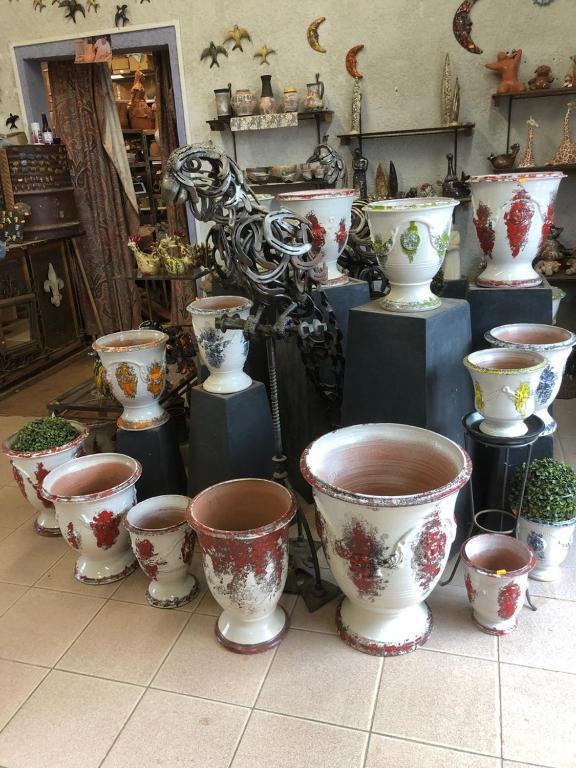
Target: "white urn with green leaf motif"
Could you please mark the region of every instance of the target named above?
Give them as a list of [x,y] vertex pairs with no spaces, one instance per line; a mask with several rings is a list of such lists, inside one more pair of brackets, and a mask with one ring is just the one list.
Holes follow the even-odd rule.
[[453,210],[459,203],[454,198],[408,198],[375,202],[366,206],[371,235],[372,243],[391,286],[390,293],[381,300],[381,305],[385,310],[397,312],[419,312],[432,310],[440,306],[441,300],[431,292],[430,283],[443,264],[450,237]]

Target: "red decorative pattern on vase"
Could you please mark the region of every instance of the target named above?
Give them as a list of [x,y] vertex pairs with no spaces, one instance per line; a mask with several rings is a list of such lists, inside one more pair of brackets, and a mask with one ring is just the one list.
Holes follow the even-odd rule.
[[195,541],[195,535],[194,531],[190,530],[186,530],[184,538],[181,549],[181,556],[183,563],[190,564],[192,559]]
[[361,519],[353,519],[345,525],[343,532],[344,536],[334,542],[334,551],[347,562],[349,574],[360,596],[371,599],[376,598],[389,581],[383,577],[381,567],[394,567],[393,563],[389,563],[386,556],[388,549],[383,541],[378,538],[377,529]]
[[346,228],[345,220],[343,217],[340,222],[337,230],[335,235],[335,239],[338,245],[341,250],[345,247],[347,241],[348,235],[348,231]]
[[114,545],[120,533],[120,525],[123,514],[116,515],[110,511],[103,510],[95,516],[90,524],[90,527],[95,535],[98,548],[104,549],[108,549]]
[[35,472],[35,481],[34,486],[37,497],[41,502],[45,508],[53,508],[53,505],[42,496],[40,490],[42,486],[42,482],[49,473],[49,470],[46,469],[42,461],[37,464]]
[[474,602],[477,596],[477,590],[473,587],[469,572],[465,577],[465,585],[468,596],[470,603]]
[[508,211],[504,214],[504,218],[506,225],[508,240],[513,258],[517,257],[524,246],[525,246],[528,234],[534,214],[534,207],[531,198],[524,188],[517,190],[512,199],[512,203]]
[[542,229],[542,233],[538,248],[538,254],[544,246],[546,240],[550,233],[553,224],[555,207],[555,195],[551,200],[548,206],[545,218],[543,224]]
[[15,480],[23,496],[26,498],[26,493],[24,477],[18,468],[12,463],[12,472]]
[[80,550],[80,539],[74,528],[73,524],[70,520],[66,526],[66,530],[65,537],[69,544],[73,549]]
[[158,565],[156,562],[149,562],[155,557],[154,546],[148,539],[142,539],[136,542],[137,557],[141,566],[149,578],[154,579],[157,577]]
[[476,215],[473,220],[476,228],[477,235],[483,254],[491,259],[495,241],[495,232],[492,225],[490,208],[485,203],[480,203],[476,211]]
[[316,253],[320,251],[325,244],[326,229],[319,222],[317,217],[313,212],[309,212],[306,216],[307,220],[309,221],[311,226],[312,246],[312,250]]
[[499,607],[498,614],[501,619],[509,619],[513,617],[517,611],[519,598],[520,599],[522,590],[517,583],[512,581],[504,587],[499,590],[498,597],[498,603]]
[[428,590],[433,581],[440,575],[442,568],[445,554],[447,539],[446,533],[443,528],[438,510],[433,513],[427,520],[413,546],[413,565],[418,583],[424,592]]

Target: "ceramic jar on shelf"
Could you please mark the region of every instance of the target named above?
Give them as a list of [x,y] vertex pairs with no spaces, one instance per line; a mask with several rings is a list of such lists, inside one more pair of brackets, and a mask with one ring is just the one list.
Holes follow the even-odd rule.
[[576,336],[570,331],[551,325],[524,323],[499,326],[485,333],[486,340],[495,347],[537,352],[545,358],[546,366],[541,375],[536,392],[536,406],[535,415],[544,421],[545,428],[541,435],[551,435],[558,426],[548,410],[558,394],[567,360],[576,342]]
[[227,88],[214,89],[216,109],[216,113],[218,117],[226,117],[230,115],[231,111],[231,98],[230,87]]
[[536,561],[535,567],[530,574],[531,579],[544,582],[555,581],[561,578],[561,567],[567,556],[576,531],[576,519],[554,523],[548,523],[533,519],[522,514],[518,519],[517,530],[517,537],[528,545],[534,554]]
[[188,510],[188,521],[196,533],[202,552],[204,572],[210,592],[223,610],[216,623],[216,633],[218,641],[231,651],[246,654],[262,652],[278,644],[288,629],[289,619],[283,608],[277,605],[286,581],[288,569],[288,531],[295,513],[295,505],[291,493],[279,483],[261,479],[240,479],[220,483],[201,492],[191,501]]
[[532,268],[532,263],[548,235],[553,222],[556,196],[560,182],[566,176],[559,171],[498,174],[470,177],[470,183],[476,231],[482,252],[488,264],[475,281],[480,287],[530,287],[540,285],[543,278]]
[[74,575],[77,580],[89,584],[103,584],[121,580],[139,567],[131,548],[129,535],[122,523],[128,511],[137,502],[135,485],[141,474],[141,466],[138,461],[126,455],[114,453],[102,453],[73,459],[52,471],[42,482],[42,495],[55,506],[57,519],[63,536],[71,548],[78,553]]
[[86,427],[78,422],[71,421],[72,426],[78,431],[78,436],[66,444],[46,450],[29,452],[16,451],[11,448],[16,433],[7,438],[3,445],[3,452],[9,458],[14,478],[23,496],[33,506],[37,513],[34,526],[37,533],[44,536],[60,536],[61,532],[56,517],[53,503],[49,501],[42,495],[41,490],[43,479],[55,468],[84,453],[84,442],[88,434]]
[[240,116],[248,116],[255,113],[257,104],[257,98],[250,89],[240,89],[235,91],[230,100],[235,115]]
[[299,104],[299,95],[297,89],[293,86],[286,86],[283,91],[283,106],[284,112],[290,113],[291,112],[298,112]]
[[440,298],[432,293],[430,287],[433,278],[442,266],[450,240],[453,210],[460,203],[452,198],[436,198],[430,197],[380,201],[368,204],[365,209],[369,222],[372,244],[391,286],[390,293],[381,300],[381,305],[385,310],[400,312],[421,312],[438,308],[441,304]]
[[275,100],[271,85],[271,75],[261,75],[262,88],[261,89],[261,96],[259,102],[259,109],[261,114],[273,114],[275,111]]
[[126,430],[135,431],[155,428],[167,422],[170,417],[158,402],[164,390],[166,373],[166,346],[169,336],[161,331],[144,329],[117,332],[101,337],[92,344],[93,348],[98,354],[106,371],[106,376],[115,397],[123,405],[123,411],[117,422],[118,426]]
[[454,511],[457,494],[470,478],[471,462],[465,451],[449,439],[424,429],[398,424],[363,424],[336,430],[314,441],[302,454],[301,471],[313,490],[317,510],[316,523],[325,554],[335,579],[345,596],[337,612],[337,624],[341,638],[352,647],[371,655],[392,656],[406,653],[425,643],[432,629],[432,614],[425,601],[437,583],[447,561],[456,530]]
[[324,95],[324,83],[319,80],[317,75],[316,81],[307,84],[307,93],[302,102],[302,107],[304,111],[320,111],[325,108]]

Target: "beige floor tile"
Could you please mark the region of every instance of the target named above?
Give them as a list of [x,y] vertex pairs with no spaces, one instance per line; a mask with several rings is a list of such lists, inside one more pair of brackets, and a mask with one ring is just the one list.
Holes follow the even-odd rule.
[[373,728],[375,732],[496,756],[500,755],[500,736],[497,663],[485,660],[419,649],[409,655],[386,659],[376,707]]
[[28,588],[20,585],[9,584],[0,582],[0,616],[4,613],[25,593]]
[[61,669],[144,685],[149,683],[188,618],[184,613],[125,603],[109,601],[100,613],[69,649],[57,665]]
[[145,768],[149,766],[162,766],[178,768],[228,768],[251,710],[222,703],[218,703],[156,690],[148,690],[145,694],[104,762],[101,768]]
[[497,639],[478,630],[472,620],[472,613],[465,589],[450,586],[444,587],[437,586],[427,601],[433,613],[434,619],[434,627],[431,635],[426,645],[427,650],[437,650],[464,655],[497,660]]
[[308,768],[312,765],[316,768],[362,768],[364,755],[368,734],[350,729],[258,711],[254,711],[244,734],[231,768]]
[[52,671],[36,690],[0,735],[0,764],[12,768],[97,768],[141,696],[143,689],[126,684],[60,672]]
[[152,687],[244,706],[252,706],[256,698],[273,656],[274,651],[252,655],[239,655],[226,650],[217,641],[214,633],[215,617],[193,613],[184,631],[167,657],[152,683]]
[[15,529],[9,528],[0,527],[0,541],[1,541],[6,538],[12,533],[13,533]]
[[[222,609],[218,604],[209,591],[205,591],[199,604],[196,611],[197,613],[216,617],[220,615]],[[280,598],[279,603],[290,616],[296,602],[297,596],[295,595],[283,593]]]
[[65,555],[57,562],[36,582],[35,587],[47,588],[52,590],[68,592],[106,599],[118,589],[119,582],[115,582],[110,584],[96,585],[92,585],[83,583],[74,578],[74,569],[78,554],[68,549]]
[[58,560],[66,553],[68,547],[61,537],[53,538],[42,537],[35,533],[31,524],[25,524],[15,531],[2,542],[2,556],[0,560],[0,581],[4,581],[24,585],[31,586]]
[[43,668],[15,662],[0,660],[0,731],[47,674],[49,670]]
[[[123,580],[115,590],[112,595],[112,600],[134,603],[144,605],[148,605],[145,596],[148,586],[149,580],[140,568],[127,578]],[[189,603],[178,609],[189,613],[194,611],[201,601],[204,593],[199,590],[197,596]]]
[[500,664],[502,700],[502,738],[504,758],[558,768],[573,768],[576,764],[576,675],[504,664]]
[[500,759],[486,756],[452,750],[439,747],[372,734],[369,747],[365,768],[500,768]]
[[52,667],[104,604],[103,600],[97,598],[83,597],[66,593],[32,588],[15,603],[0,619],[0,657]]
[[554,598],[564,600],[576,601],[576,540],[568,551],[568,554],[561,568],[561,578],[553,582],[542,582],[530,578],[528,584],[531,596],[538,596]]
[[503,760],[502,764],[502,768],[536,768],[550,768],[550,766],[537,766],[534,763],[530,764],[526,763],[522,763],[514,761]]
[[336,621],[336,612],[338,604],[338,599],[334,600],[315,611],[310,614],[302,597],[299,596],[291,616],[291,626],[296,629],[300,629],[325,633],[330,634],[337,634]]
[[0,490],[0,523],[3,527],[15,530],[29,520],[32,520],[37,513],[32,506],[23,496],[19,488],[12,485],[5,485]]
[[338,637],[299,630],[291,630],[279,647],[257,702],[257,708],[284,714],[321,720],[329,723],[363,729],[369,729],[382,660],[353,650],[343,643]]

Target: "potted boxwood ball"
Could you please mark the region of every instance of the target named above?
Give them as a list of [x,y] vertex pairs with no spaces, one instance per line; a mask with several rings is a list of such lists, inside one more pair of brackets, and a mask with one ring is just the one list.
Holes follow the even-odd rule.
[[[541,581],[553,581],[559,579],[561,575],[560,567],[566,558],[572,541],[576,524],[576,473],[569,465],[550,459],[536,459],[530,465],[522,507],[522,514],[518,521],[517,536],[531,548],[537,560],[536,566],[529,577]],[[512,477],[510,492],[510,502],[513,509],[518,506],[524,469],[523,465],[515,470]]]

